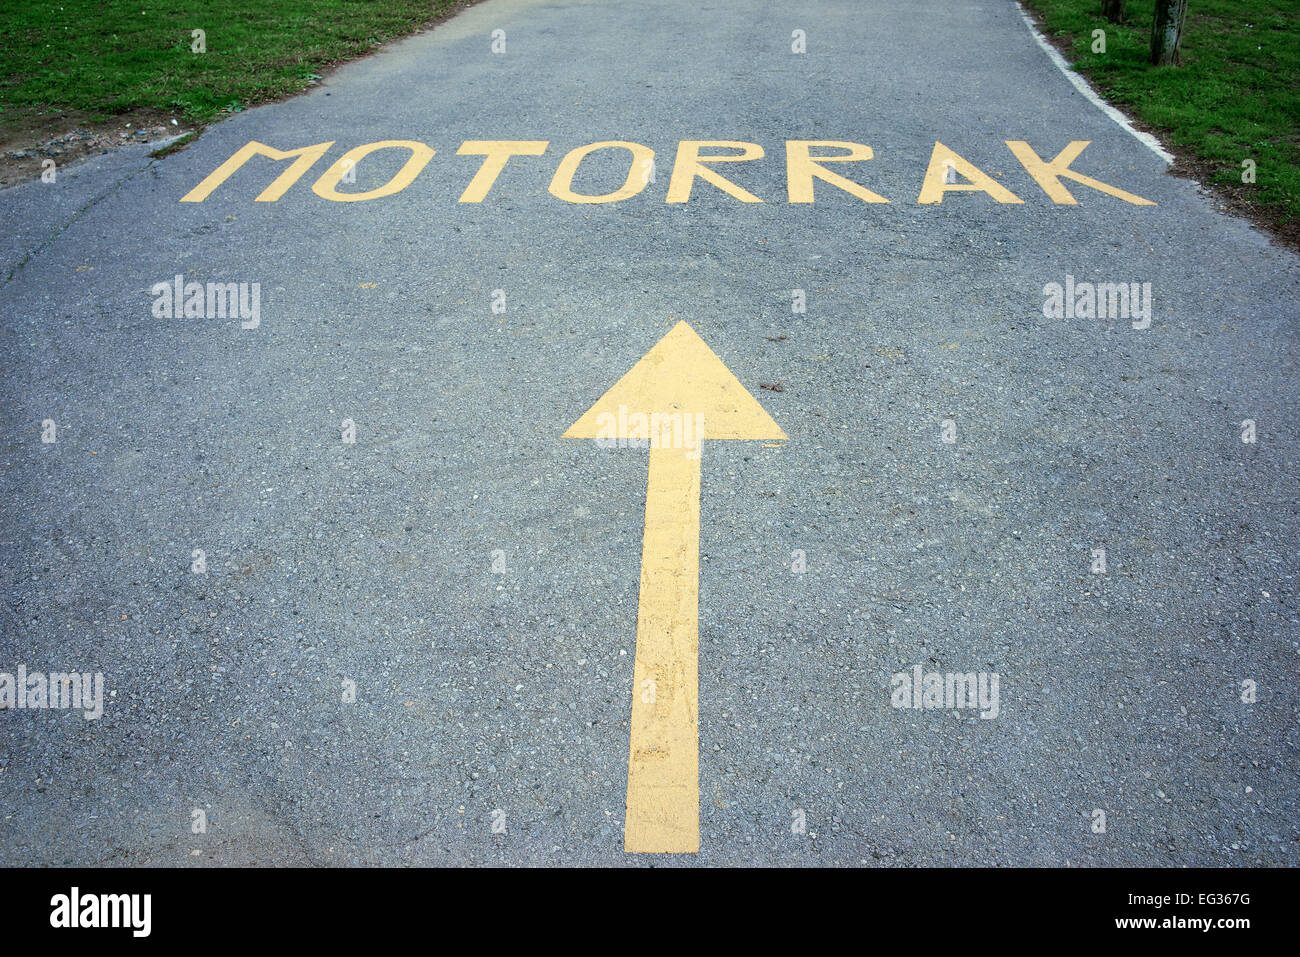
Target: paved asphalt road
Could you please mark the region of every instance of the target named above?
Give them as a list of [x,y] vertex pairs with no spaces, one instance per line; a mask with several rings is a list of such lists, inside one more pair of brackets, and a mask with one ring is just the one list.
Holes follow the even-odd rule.
[[[1009,0],[814,2],[793,11],[758,3],[485,1],[432,30],[337,71],[308,95],[237,114],[161,161],[131,147],[1,193],[0,593],[0,672],[102,672],[104,716],[32,709],[0,711],[0,863],[193,865],[243,863],[1294,865],[1300,862],[1297,741],[1297,337],[1300,261],[1215,203],[1070,86]],[[622,843],[648,453],[560,436],[681,319],[687,321],[788,435],[789,442],[711,441],[703,448],[699,596],[699,855],[626,855]],[[569,203],[547,189],[568,151],[610,140],[655,150],[654,181],[619,203]],[[436,154],[403,190],[358,202],[330,201],[311,186],[347,150],[388,139],[426,143]],[[835,140],[870,145],[874,159],[826,166],[890,201],[871,203],[819,179],[813,204],[788,202],[786,140]],[[1045,316],[1045,286],[1073,282],[1151,283],[1151,322]],[[228,317],[159,318],[154,285],[183,281],[260,283],[257,328]],[[894,674],[928,671],[998,675],[998,710],[892,707]],[[764,158],[712,165],[762,202],[744,202],[701,178],[685,203],[666,202],[680,140],[758,143]],[[334,143],[275,203],[253,200],[288,165],[257,157],[196,203],[181,199],[250,140],[285,150]],[[1023,140],[1045,160],[1088,140],[1071,169],[1155,203],[1142,206],[1065,179],[1078,205],[1055,203],[1004,143]],[[513,157],[481,203],[457,202],[484,158],[456,153],[465,140],[546,140],[544,155]],[[995,184],[918,202],[938,142]],[[584,158],[571,188],[595,196],[622,186],[632,154],[612,147]],[[340,193],[380,188],[412,152],[385,148],[362,160]],[[931,188],[972,183],[939,152]]]

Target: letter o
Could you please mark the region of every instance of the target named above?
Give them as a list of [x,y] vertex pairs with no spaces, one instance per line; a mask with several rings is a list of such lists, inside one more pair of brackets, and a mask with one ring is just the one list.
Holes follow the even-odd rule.
[[[633,197],[643,190],[648,183],[638,175],[638,170],[645,167],[647,162],[653,162],[654,151],[641,144],[623,141],[605,141],[591,144],[574,149],[565,156],[557,168],[549,188],[551,194],[566,202],[584,204],[599,204],[617,202]],[[579,165],[585,157],[597,149],[622,148],[632,153],[632,161],[626,181],[622,187],[614,192],[598,196],[577,194],[572,191],[572,181]]]
[[[350,150],[337,161],[313,184],[312,189],[317,195],[333,201],[350,202],[366,200],[387,196],[398,192],[410,184],[434,155],[435,151],[424,144],[416,141],[396,140],[386,140],[363,145]],[[345,173],[356,166],[362,158],[375,151],[386,148],[405,148],[411,150],[412,155],[388,183],[375,189],[363,192],[345,193],[337,191],[336,187]]]

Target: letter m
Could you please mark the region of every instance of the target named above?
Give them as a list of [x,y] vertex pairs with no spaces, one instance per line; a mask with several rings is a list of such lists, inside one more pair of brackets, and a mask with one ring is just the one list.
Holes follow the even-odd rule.
[[1127,319],[1130,315],[1129,288],[1127,283],[1099,283],[1096,288],[1098,312],[1102,313],[1103,294],[1106,298],[1106,317],[1113,319]]
[[976,673],[949,673],[946,677],[946,697],[953,708],[978,707],[977,689],[978,683]]
[[294,159],[293,163],[286,169],[256,198],[257,202],[275,202],[332,146],[334,140],[294,150],[282,151],[256,141],[250,141],[182,198],[181,202],[201,203],[218,187],[253,156],[260,156],[279,161]]
[[233,318],[239,314],[239,284],[234,282],[223,283],[215,282],[208,282],[206,289],[206,318],[226,318],[228,313]]
[[101,926],[108,927],[118,927],[129,926],[133,911],[131,898],[126,894],[116,895],[104,894],[99,896],[101,901]]
[[82,695],[81,690],[80,677],[79,673],[51,673],[49,677],[49,704],[52,709],[67,709],[81,706]]

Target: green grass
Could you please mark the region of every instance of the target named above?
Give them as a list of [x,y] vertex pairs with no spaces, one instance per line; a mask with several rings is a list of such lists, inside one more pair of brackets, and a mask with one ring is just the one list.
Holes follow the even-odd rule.
[[[456,4],[455,0],[37,0],[27,3],[8,3],[0,20],[0,136],[41,116],[55,118],[69,113],[94,123],[136,110],[164,112],[201,124],[221,114],[302,90],[313,83],[327,65],[364,54],[381,43],[412,32]],[[205,29],[207,53],[191,52],[191,30]]]
[[[1067,38],[1072,62],[1108,98],[1203,166],[1211,182],[1231,191],[1237,200],[1251,203],[1262,216],[1291,233],[1300,225],[1300,3],[1262,0],[1189,0],[1180,66],[1155,68],[1147,61],[1155,0],[1129,0],[1125,24],[1108,24],[1100,14],[1101,0],[1024,0],[1043,20],[1047,32]],[[1257,164],[1255,185],[1241,184],[1241,162],[1249,158]],[[1106,53],[1091,53],[1093,29],[1106,30]]]

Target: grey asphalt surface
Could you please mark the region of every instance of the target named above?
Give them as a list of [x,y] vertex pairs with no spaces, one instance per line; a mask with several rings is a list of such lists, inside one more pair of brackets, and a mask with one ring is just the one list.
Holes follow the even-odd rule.
[[[746,2],[558,3],[487,0],[440,26],[336,72],[310,94],[236,115],[162,161],[136,146],[0,193],[3,400],[0,404],[0,671],[102,671],[110,693],[102,719],[28,710],[0,712],[0,864],[238,864],[1293,865],[1299,863],[1296,343],[1300,261],[1210,199],[1077,93],[1036,43],[1013,2],[815,2],[790,11]],[[715,441],[704,448],[700,594],[701,848],[697,857],[625,856],[621,843],[647,453],[560,439],[561,433],[680,319],[691,324],[791,437],[786,446]],[[334,139],[327,163],[354,146],[392,138],[424,141],[437,155],[404,192],[367,202],[330,203],[310,191],[323,160],[276,203],[252,202],[278,167],[251,162],[200,205],[178,200],[250,139],[289,149]],[[566,151],[599,140],[632,140],[657,150],[656,182],[617,205],[567,205],[546,189]],[[785,202],[785,139],[865,142],[876,159],[832,168],[890,199],[870,206],[823,183],[812,206]],[[188,280],[261,282],[261,326],[245,331],[235,319],[154,319],[150,287],[179,273]],[[1000,715],[890,707],[890,676],[914,667],[1000,674]],[[717,169],[765,200],[744,205],[700,181],[685,206],[663,202],[679,139],[752,140],[767,157]],[[1153,323],[1043,317],[1043,286],[1075,279],[1153,284]],[[1022,138],[1048,159],[1072,140],[1092,141],[1073,168],[1157,202],[1140,208],[1067,182],[1079,206],[1054,206],[1002,143]],[[915,203],[935,141],[952,148],[1025,200],[1002,206],[980,192]],[[481,158],[455,154],[464,139],[549,139],[545,156],[514,158],[482,205],[456,203]],[[623,182],[627,154],[609,150],[585,162],[575,188],[602,193]],[[385,183],[406,154],[390,150],[359,165],[356,191]],[[1094,547],[1107,548],[1108,574],[1089,573]],[[207,575],[190,573],[192,549],[207,551]],[[807,314],[791,314],[794,288],[807,290]],[[208,833],[190,833],[194,808],[207,812]],[[807,53],[790,53],[793,29],[807,31]],[[58,422],[57,444],[40,442],[44,419]],[[342,419],[356,421],[356,445],[340,442]],[[1245,418],[1257,421],[1257,443],[1239,440]]]

